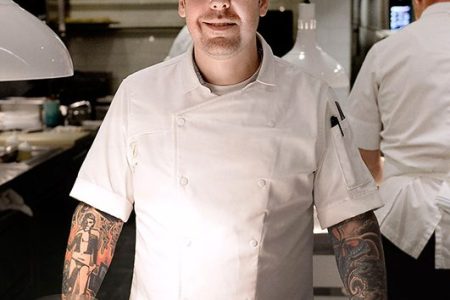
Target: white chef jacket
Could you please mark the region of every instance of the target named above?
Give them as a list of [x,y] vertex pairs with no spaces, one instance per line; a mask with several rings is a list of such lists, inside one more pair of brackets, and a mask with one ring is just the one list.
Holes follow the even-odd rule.
[[323,228],[382,205],[375,185],[351,141],[351,133],[345,120],[331,129],[330,114],[338,115],[330,90],[325,85],[300,71],[297,67],[274,56],[269,47],[260,37],[264,52],[261,69],[256,79],[241,90],[217,97],[201,84],[194,70],[191,49],[185,54],[135,73],[123,81],[80,172],[70,195],[125,221],[134,207],[136,215],[136,250],[131,299],[171,300],[180,299],[205,300],[237,300],[312,299],[313,204],[317,207],[318,217]]
[[450,192],[449,188],[450,168],[450,3],[436,3],[427,8],[420,19],[388,38],[379,42],[372,47],[363,64],[349,98],[348,113],[354,130],[356,143],[360,148],[368,150],[380,149],[385,156],[384,180],[380,188],[381,195],[386,205],[376,213],[380,223],[382,233],[397,246],[410,255],[417,258],[431,236],[436,230],[436,268],[450,268]]

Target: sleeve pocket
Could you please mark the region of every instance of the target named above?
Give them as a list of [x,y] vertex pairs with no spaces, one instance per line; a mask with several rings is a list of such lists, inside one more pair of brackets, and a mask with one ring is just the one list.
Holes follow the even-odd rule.
[[339,163],[340,167],[348,189],[353,189],[366,184],[373,179],[361,157],[359,152],[354,143],[351,129],[346,119],[343,120],[339,121],[339,124],[331,128],[334,147]]

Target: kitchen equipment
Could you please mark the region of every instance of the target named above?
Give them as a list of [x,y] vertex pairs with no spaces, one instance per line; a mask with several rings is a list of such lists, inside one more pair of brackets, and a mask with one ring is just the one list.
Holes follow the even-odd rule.
[[90,102],[86,100],[82,100],[73,103],[69,105],[67,111],[66,122],[70,125],[81,126],[83,121],[91,119],[91,116],[92,110]]
[[389,0],[389,28],[392,30],[397,30],[402,28],[412,22],[414,18],[413,14],[412,1],[410,0]]
[[73,65],[68,51],[64,44],[54,32],[40,20],[24,10],[14,2],[10,0],[0,0],[0,38],[1,44],[0,67],[0,81],[26,80],[33,79],[52,78],[69,76],[73,75]]
[[50,100],[45,101],[43,105],[43,118],[44,122],[47,127],[54,127],[60,124],[61,117],[60,106],[60,102],[57,100],[52,100],[48,99]]
[[351,73],[352,82],[355,80],[364,59],[369,50],[375,43],[414,21],[414,15],[412,5],[412,0],[357,0],[353,2],[353,35],[352,56],[352,75]]
[[298,22],[298,28],[295,46],[282,58],[301,67],[304,71],[324,80],[328,85],[332,87],[340,100],[346,100],[349,90],[349,79],[342,65],[327,53],[318,45],[316,37],[316,29],[315,4],[311,3],[300,3],[298,6],[299,13]]
[[42,117],[43,105],[47,98],[34,98],[16,97],[12,97],[5,100],[0,100],[0,130],[17,130],[33,131],[42,129],[43,121]]

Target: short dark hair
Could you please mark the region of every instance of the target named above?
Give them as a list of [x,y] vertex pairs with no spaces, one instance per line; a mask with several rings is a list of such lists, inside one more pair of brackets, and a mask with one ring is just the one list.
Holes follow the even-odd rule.
[[83,217],[81,224],[84,228],[87,224],[87,222],[90,218],[91,219],[94,221],[94,225],[96,221],[95,215],[91,213],[86,213]]

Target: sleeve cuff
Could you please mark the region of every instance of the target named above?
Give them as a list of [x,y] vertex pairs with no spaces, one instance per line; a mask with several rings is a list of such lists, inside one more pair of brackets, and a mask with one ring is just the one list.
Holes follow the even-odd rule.
[[377,190],[373,190],[368,193],[357,198],[358,199],[347,198],[343,201],[334,204],[317,211],[317,216],[322,229],[324,229],[339,223],[345,220],[366,212],[372,210],[374,210],[384,205],[381,199]]
[[121,197],[83,179],[78,177],[70,193],[70,196],[77,199],[102,211],[120,219],[125,222],[127,221],[133,209],[133,205],[127,200]]

